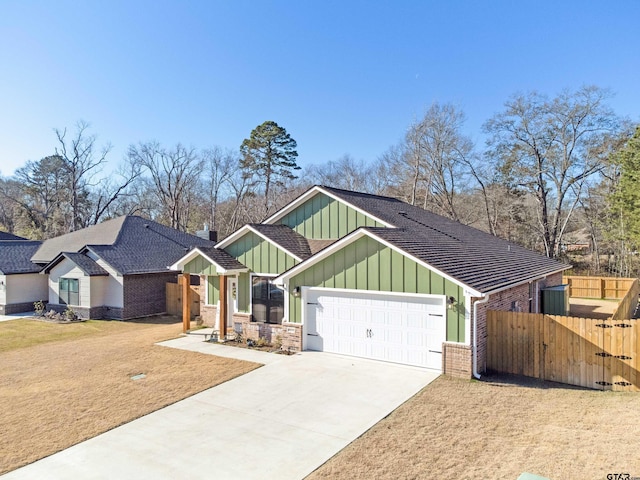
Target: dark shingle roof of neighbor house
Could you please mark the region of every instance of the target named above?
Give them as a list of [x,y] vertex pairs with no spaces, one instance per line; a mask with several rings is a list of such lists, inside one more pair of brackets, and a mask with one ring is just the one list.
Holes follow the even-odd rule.
[[227,270],[243,270],[247,267],[244,265],[224,250],[212,247],[198,247],[198,249],[217,264]]
[[122,275],[168,272],[167,267],[182,257],[193,247],[213,247],[215,243],[137,216],[122,216],[87,228],[45,241],[33,257],[31,261],[47,264],[63,252],[79,252],[86,247]]
[[53,267],[65,258],[69,260],[84,272],[87,276],[107,276],[110,274],[91,258],[83,253],[69,252],[62,252],[53,260],[48,264],[44,270],[44,273],[49,273]]
[[24,238],[7,232],[0,231],[0,241],[15,240],[28,240]]
[[42,267],[31,262],[31,257],[38,249],[42,242],[38,241],[18,240],[4,240],[0,242],[0,273],[7,275],[8,274],[39,273]]
[[397,228],[366,228],[367,230],[403,251],[425,262],[473,289],[484,293],[564,270],[570,266],[479,230],[393,198],[360,193],[327,187],[321,187],[348,203],[392,225]]
[[263,224],[250,224],[251,227],[287,251],[303,260],[311,256],[311,250],[307,239],[301,235],[285,225]]

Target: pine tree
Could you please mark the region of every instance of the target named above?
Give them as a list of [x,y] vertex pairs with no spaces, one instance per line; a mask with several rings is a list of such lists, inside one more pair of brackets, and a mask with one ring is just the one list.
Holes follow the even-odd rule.
[[272,186],[282,184],[283,180],[297,178],[292,172],[300,169],[296,162],[298,154],[296,150],[297,144],[284,128],[272,121],[267,121],[252,130],[250,137],[244,140],[240,148],[241,158],[240,165],[246,177],[256,179],[256,183],[264,183],[265,209],[265,218],[268,214],[270,206],[270,192]]

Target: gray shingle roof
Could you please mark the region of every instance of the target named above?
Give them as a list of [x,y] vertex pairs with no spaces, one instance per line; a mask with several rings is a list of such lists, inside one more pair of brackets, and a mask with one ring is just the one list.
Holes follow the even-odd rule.
[[227,270],[233,270],[246,269],[247,267],[225,251],[221,249],[210,247],[198,247],[200,251],[201,251],[217,264]]
[[423,261],[464,284],[484,293],[506,286],[537,278],[569,268],[570,266],[479,230],[392,198],[347,191],[328,187],[321,187],[336,196],[392,225],[397,228],[366,228],[371,232],[398,248]]
[[49,263],[45,269],[44,268],[45,273],[49,273],[52,268],[66,258],[73,263],[84,272],[87,276],[107,276],[110,274],[92,259],[83,253],[69,252],[63,252],[55,258],[53,261]]
[[38,241],[18,240],[5,240],[0,242],[0,273],[7,275],[11,274],[38,273],[42,267],[30,261],[32,255],[38,250],[42,242]]
[[15,240],[26,240],[25,238],[6,232],[0,231],[0,241]]
[[303,260],[311,256],[311,250],[307,239],[290,228],[284,225],[262,224],[250,224],[251,227],[287,251]]
[[121,275],[167,272],[167,267],[182,257],[193,247],[213,247],[216,243],[171,228],[150,220],[135,216],[123,216],[91,227],[45,241],[32,260],[47,264],[61,253],[72,251],[79,252],[86,247],[112,267]]
[[56,237],[44,241],[41,247],[32,258],[33,262],[45,264],[51,261],[55,258],[62,252],[77,252],[87,245],[110,245],[114,244],[122,228],[127,216],[122,216],[87,228]]

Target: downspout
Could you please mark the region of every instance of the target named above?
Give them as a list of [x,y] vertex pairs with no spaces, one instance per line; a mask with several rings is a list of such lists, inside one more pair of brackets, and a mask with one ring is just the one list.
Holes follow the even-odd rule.
[[485,294],[482,300],[474,301],[473,310],[473,353],[472,351],[473,362],[472,373],[474,378],[479,379],[482,377],[477,370],[478,365],[477,352],[477,306],[480,304],[486,304],[489,300],[490,296]]

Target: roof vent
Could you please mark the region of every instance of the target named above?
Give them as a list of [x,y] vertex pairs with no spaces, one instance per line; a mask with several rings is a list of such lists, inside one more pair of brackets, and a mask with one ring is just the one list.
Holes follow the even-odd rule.
[[151,226],[148,224],[144,224],[144,228],[148,228]]
[[408,214],[404,211],[399,211],[398,214],[404,216],[405,216]]

